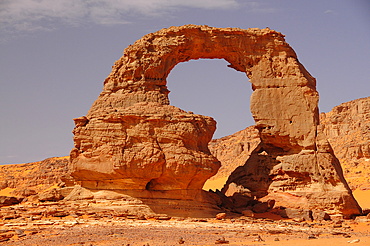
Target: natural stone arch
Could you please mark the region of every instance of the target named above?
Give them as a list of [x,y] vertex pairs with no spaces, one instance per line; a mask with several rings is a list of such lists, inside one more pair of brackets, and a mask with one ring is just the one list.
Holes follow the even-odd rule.
[[[280,192],[302,196],[308,204],[339,209],[348,213],[358,212],[358,208],[347,186],[335,157],[325,139],[318,138],[318,96],[314,79],[299,62],[293,49],[286,43],[282,34],[269,29],[214,28],[206,26],[187,25],[180,27],[171,27],[145,36],[124,50],[124,54],[115,64],[111,73],[104,83],[104,89],[86,116],[76,119],[75,138],[75,148],[71,151],[72,175],[81,185],[91,188],[103,188],[130,190],[171,191],[199,191],[206,180],[217,172],[220,164],[210,153],[207,146],[215,129],[215,123],[212,118],[189,113],[169,105],[166,79],[171,70],[176,64],[194,59],[207,58],[224,59],[230,63],[230,67],[246,73],[252,83],[251,110],[260,134],[261,143],[247,165],[237,170],[229,180],[249,188],[259,197]],[[325,198],[331,188],[336,191],[329,194],[334,198],[329,202]],[[319,198],[313,198],[312,193],[318,194]],[[307,178],[300,180],[301,173]]]
[[[230,67],[245,73],[250,79],[254,92],[251,99],[251,108],[257,127],[265,128],[266,134],[262,135],[267,140],[271,132],[273,136],[280,134],[285,140],[284,147],[291,142],[298,142],[306,148],[314,148],[313,140],[315,127],[318,123],[318,112],[317,107],[318,97],[315,80],[299,62],[294,51],[284,40],[284,35],[269,29],[263,29],[215,28],[204,26],[187,25],[182,27],[174,27],[146,35],[124,50],[124,54],[115,64],[111,73],[105,82],[103,92],[90,110],[92,112],[102,107],[127,107],[139,102],[157,102],[164,105],[169,105],[166,79],[172,68],[178,64],[192,59],[209,58],[224,59],[230,63]],[[280,90],[281,96],[271,98],[271,90]],[[297,100],[293,105],[290,100],[288,104],[283,104],[288,92],[290,99]],[[111,95],[118,92],[122,95],[118,98]],[[297,121],[298,114],[304,123]],[[125,100],[121,100],[124,93]],[[268,140],[274,142],[274,138]],[[264,110],[259,110],[262,106]]]

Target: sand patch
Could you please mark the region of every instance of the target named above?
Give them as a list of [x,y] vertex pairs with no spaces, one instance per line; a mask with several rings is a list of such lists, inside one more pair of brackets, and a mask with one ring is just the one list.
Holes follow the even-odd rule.
[[7,187],[7,188],[0,190],[0,196],[15,196],[11,193],[16,189],[12,188]]
[[222,177],[224,178],[213,179],[215,180],[210,180],[210,179],[206,181],[202,189],[207,191],[211,189],[211,190],[216,191],[216,189],[221,190],[226,182],[228,178],[229,177]]
[[355,198],[358,202],[362,209],[369,208],[370,208],[370,190],[362,190],[358,189],[354,191],[353,194]]

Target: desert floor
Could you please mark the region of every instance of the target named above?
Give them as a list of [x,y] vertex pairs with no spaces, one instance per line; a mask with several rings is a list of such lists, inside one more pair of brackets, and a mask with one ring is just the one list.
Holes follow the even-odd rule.
[[24,246],[29,245],[50,245],[54,246],[61,245],[144,245],[177,245],[181,244],[186,245],[213,245],[217,244],[234,245],[297,245],[301,246],[310,245],[327,245],[332,244],[336,246],[347,245],[370,245],[370,222],[357,222],[353,220],[314,222],[298,222],[291,220],[275,220],[259,218],[236,217],[221,220],[211,219],[175,218],[168,220],[156,220],[152,219],[144,220],[121,218],[74,218],[69,216],[64,218],[50,218],[34,221],[3,221],[0,225],[0,232],[11,234],[6,241],[0,242],[0,245]]

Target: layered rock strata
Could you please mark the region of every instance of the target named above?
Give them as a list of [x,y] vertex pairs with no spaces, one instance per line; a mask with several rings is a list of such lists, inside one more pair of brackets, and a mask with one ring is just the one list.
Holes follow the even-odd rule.
[[212,189],[212,190],[221,189],[224,185],[231,174],[237,167],[244,165],[246,161],[250,156],[253,150],[259,145],[261,141],[259,137],[259,132],[254,126],[250,126],[245,129],[228,136],[223,137],[219,139],[214,139],[210,142],[208,146],[213,156],[214,156],[221,162],[221,166],[217,174],[208,179],[204,185],[203,189],[207,190]]
[[115,64],[111,73],[104,83],[104,89],[86,116],[76,119],[74,133],[75,148],[71,152],[72,170],[71,175],[83,186],[96,189],[111,189],[161,191],[199,191],[207,179],[216,173],[220,165],[216,158],[212,156],[207,146],[215,129],[215,123],[211,118],[188,113],[169,105],[168,92],[166,78],[174,66],[181,62],[202,58],[223,59],[229,62],[231,67],[246,74],[252,84],[251,109],[261,141],[244,166],[236,169],[230,176],[228,184],[235,183],[249,189],[253,196],[260,198],[268,196],[277,197],[282,204],[293,197],[298,197],[303,205],[341,211],[348,214],[358,213],[359,209],[344,179],[339,163],[326,139],[317,129],[319,119],[318,108],[318,97],[315,80],[299,62],[293,49],[286,43],[282,34],[267,28],[263,29],[216,28],[205,26],[187,25],[165,29],[147,35],[125,49],[124,54]]
[[[370,190],[370,158],[369,154],[370,138],[370,97],[366,97],[343,103],[335,107],[329,112],[320,114],[320,127],[326,136],[332,147],[335,155],[339,160],[343,169],[344,175],[352,191],[366,191]],[[246,162],[254,149],[250,146],[256,146],[261,142],[254,126],[250,126],[243,130],[223,138],[212,140],[209,145],[211,152],[222,164],[218,173],[207,181],[208,186],[205,188],[221,189],[224,185],[231,172]],[[234,185],[228,189],[230,195],[234,192],[238,192],[238,188],[233,190]],[[292,198],[292,203],[297,202]]]
[[21,197],[25,197],[36,194],[53,186],[63,183],[62,179],[68,172],[69,157],[52,157],[39,162],[19,164],[4,165],[0,166],[0,192],[6,195],[11,195]]
[[370,97],[367,97],[343,103],[335,107],[329,112],[320,114],[320,118],[321,126],[330,143],[333,148],[335,154],[340,161],[343,167],[345,176],[352,190],[359,189],[366,190],[370,190]]

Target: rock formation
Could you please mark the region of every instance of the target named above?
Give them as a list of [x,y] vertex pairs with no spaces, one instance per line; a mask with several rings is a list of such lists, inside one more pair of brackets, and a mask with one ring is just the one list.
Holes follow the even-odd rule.
[[[333,149],[335,156],[337,156],[343,168],[344,175],[352,191],[359,190],[370,191],[370,160],[369,156],[370,134],[369,126],[370,122],[370,97],[367,97],[347,102],[335,107],[329,112],[320,114],[320,127],[327,137]],[[261,142],[254,126],[250,126],[243,130],[223,138],[212,140],[209,145],[210,151],[222,164],[218,173],[207,181],[205,188],[221,189],[224,185],[231,172],[240,166],[243,166],[250,156],[255,147]]]
[[0,166],[0,191],[2,191],[6,194],[21,197],[25,197],[36,194],[55,185],[62,183],[62,177],[65,176],[68,170],[69,157],[52,157],[39,162],[20,164],[4,165]]
[[237,167],[244,165],[246,161],[250,156],[252,152],[260,143],[259,132],[254,126],[250,126],[245,129],[228,136],[223,137],[219,139],[214,139],[210,142],[208,146],[213,156],[214,156],[221,162],[221,166],[217,174],[208,179],[205,184],[203,189],[207,190],[212,189],[212,190],[221,189],[224,185],[231,174]]
[[282,205],[289,199],[299,200],[298,207],[312,207],[342,212],[346,214],[359,213],[359,209],[343,177],[341,168],[329,144],[317,128],[319,120],[318,107],[318,97],[315,80],[299,62],[293,49],[286,43],[282,34],[269,29],[214,28],[206,26],[187,25],[165,29],[147,35],[125,49],[124,54],[115,64],[111,73],[104,83],[103,91],[94,103],[86,116],[75,119],[74,139],[75,145],[71,152],[72,170],[71,175],[84,187],[95,189],[118,189],[130,191],[139,190],[138,194],[147,194],[151,197],[157,191],[174,191],[182,197],[190,191],[199,191],[207,179],[216,173],[220,165],[218,161],[210,152],[207,146],[215,129],[215,121],[209,117],[192,114],[169,105],[168,92],[166,85],[166,79],[171,70],[178,63],[201,58],[224,59],[230,63],[230,67],[246,73],[252,85],[251,109],[261,141],[244,166],[236,169],[231,175],[227,184],[234,183],[249,189],[256,198],[273,197]]
[[163,105],[153,102],[148,103],[140,102],[132,106],[113,109],[109,108],[100,115],[92,118],[86,117],[76,119],[77,126],[74,131],[76,149],[72,150],[71,156],[74,169],[72,175],[85,187],[101,189],[154,190],[199,189],[208,178],[215,174],[220,165],[216,158],[211,155],[207,146],[215,129],[215,122],[212,118],[192,114],[169,105]]
[[345,172],[344,173],[346,179],[353,190],[357,189],[370,190],[370,97],[367,97],[340,104],[332,109],[329,113],[320,113],[320,124],[332,147],[336,156],[337,156],[341,163]]

